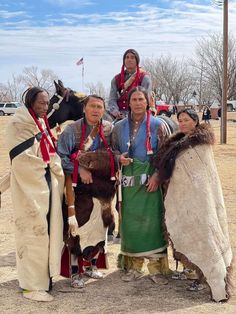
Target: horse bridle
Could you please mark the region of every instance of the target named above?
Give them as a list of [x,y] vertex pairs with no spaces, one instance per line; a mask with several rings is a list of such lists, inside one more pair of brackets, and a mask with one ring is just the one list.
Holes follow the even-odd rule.
[[61,102],[63,101],[64,97],[65,96],[60,96],[60,95],[56,93],[52,96],[56,96],[58,99],[58,101],[54,103],[53,102],[52,109],[47,115],[47,118],[51,117],[53,113],[57,110],[59,110]]
[[66,102],[67,102],[69,101],[69,97],[71,89],[69,88],[65,88],[63,92],[63,96],[62,96],[57,93],[56,93],[52,96],[56,96],[59,100],[52,105],[52,110],[48,113],[47,118],[51,117],[52,114],[57,110],[59,110],[61,102],[62,102],[64,98],[66,98]]

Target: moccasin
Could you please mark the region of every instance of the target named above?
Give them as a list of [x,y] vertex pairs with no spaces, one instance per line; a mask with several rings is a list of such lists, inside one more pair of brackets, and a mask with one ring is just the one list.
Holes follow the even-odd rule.
[[167,285],[168,283],[168,279],[163,276],[159,274],[150,275],[152,274],[149,275],[150,280],[154,282],[155,284],[160,285]]
[[23,297],[34,301],[44,302],[48,302],[53,301],[54,297],[45,291],[24,291],[23,293]]
[[126,282],[134,281],[140,279],[144,276],[144,272],[132,269],[130,269],[130,270],[126,272],[126,273],[121,276],[121,279]]

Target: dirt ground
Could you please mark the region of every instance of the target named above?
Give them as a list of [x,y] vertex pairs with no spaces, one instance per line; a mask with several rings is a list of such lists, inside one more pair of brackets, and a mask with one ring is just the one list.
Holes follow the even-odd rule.
[[[159,287],[150,281],[147,276],[135,282],[125,283],[121,281],[119,272],[116,267],[116,259],[119,252],[119,244],[108,243],[108,251],[109,269],[104,271],[105,277],[101,280],[87,280],[85,290],[76,290],[70,287],[70,283],[68,279],[60,277],[54,279],[54,285],[52,293],[55,298],[53,302],[44,304],[23,299],[18,287],[15,258],[15,246],[13,225],[14,221],[10,192],[8,189],[2,196],[2,205],[0,209],[0,313],[90,313],[179,313],[205,313],[209,314],[216,313],[224,313],[231,314],[236,313],[236,291],[229,302],[224,304],[211,303],[208,289],[197,292],[186,292],[187,281],[177,281],[170,279],[168,285]],[[232,247],[235,255],[236,249],[236,194],[235,190],[236,184],[236,112],[228,114],[227,145],[219,145],[220,131],[220,121],[215,120],[211,122],[217,137],[217,143],[214,148],[216,161],[222,184],[228,214],[228,218]],[[4,140],[5,126],[11,117],[0,117],[0,178],[9,170],[9,163]],[[171,268],[176,269],[170,249],[169,253]],[[236,282],[234,273],[234,284]]]

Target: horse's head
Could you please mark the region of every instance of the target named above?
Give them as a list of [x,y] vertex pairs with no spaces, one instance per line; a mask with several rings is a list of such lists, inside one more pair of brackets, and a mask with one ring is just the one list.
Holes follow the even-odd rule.
[[62,81],[58,80],[58,84],[55,80],[54,83],[56,92],[50,100],[48,111],[48,118],[49,124],[51,128],[55,127],[57,123],[60,124],[68,120],[75,120],[80,119],[83,115],[83,102],[85,95],[80,94],[76,93],[72,90],[64,87]]

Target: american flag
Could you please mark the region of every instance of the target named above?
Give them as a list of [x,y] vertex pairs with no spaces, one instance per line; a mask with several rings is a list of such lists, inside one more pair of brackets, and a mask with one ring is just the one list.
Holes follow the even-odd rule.
[[78,66],[82,64],[83,64],[83,57],[75,63],[77,64],[75,65],[79,65]]

